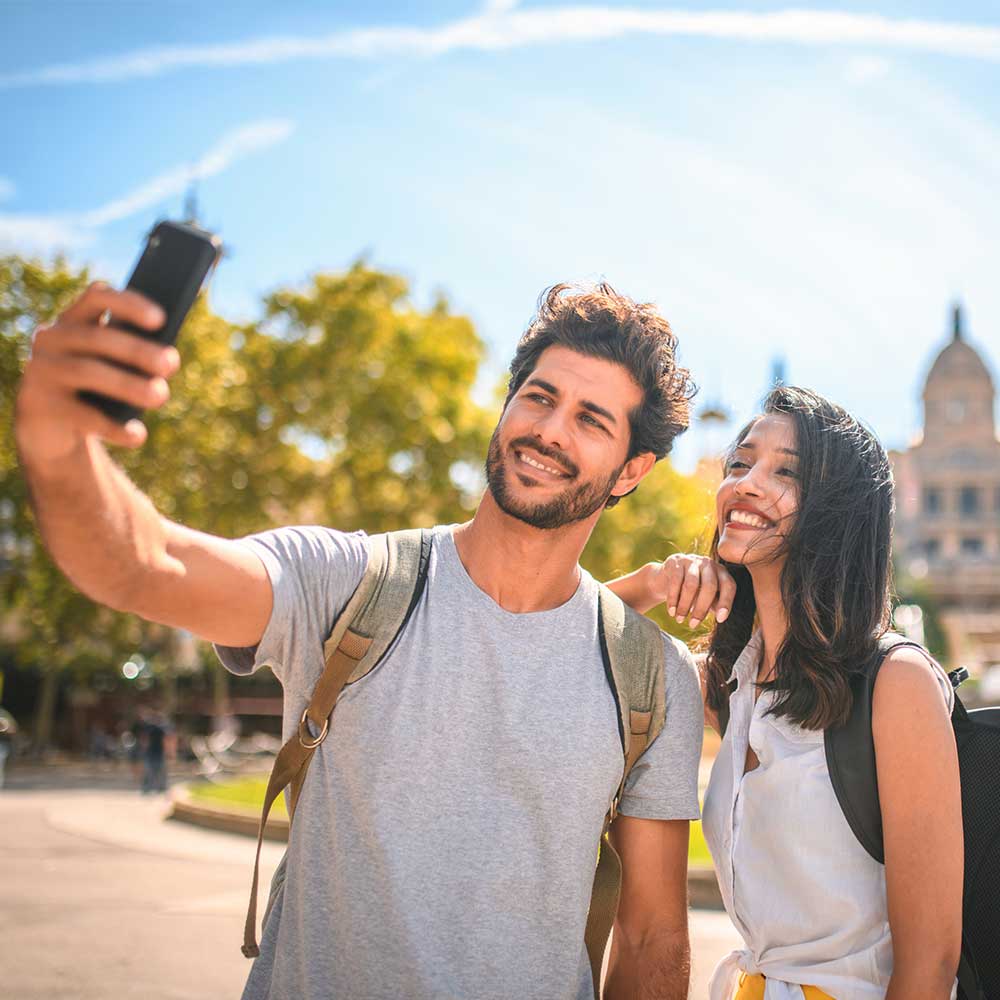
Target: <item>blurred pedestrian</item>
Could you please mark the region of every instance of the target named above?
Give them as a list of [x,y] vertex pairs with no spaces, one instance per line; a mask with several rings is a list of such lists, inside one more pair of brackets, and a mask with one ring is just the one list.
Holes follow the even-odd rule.
[[13,751],[13,742],[17,732],[17,724],[13,717],[6,710],[0,709],[0,790],[5,786],[5,769],[6,763]]
[[167,786],[166,771],[166,757],[165,750],[169,724],[162,714],[157,713],[149,716],[143,726],[143,751],[142,755],[143,765],[142,790],[143,794],[166,791]]

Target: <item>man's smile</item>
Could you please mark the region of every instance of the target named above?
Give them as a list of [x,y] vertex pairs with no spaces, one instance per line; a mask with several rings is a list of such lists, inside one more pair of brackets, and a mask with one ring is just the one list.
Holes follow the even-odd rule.
[[570,478],[570,474],[556,466],[536,452],[532,453],[524,449],[516,448],[514,452],[515,457],[519,464],[527,465],[534,471],[539,472],[556,479],[565,479]]

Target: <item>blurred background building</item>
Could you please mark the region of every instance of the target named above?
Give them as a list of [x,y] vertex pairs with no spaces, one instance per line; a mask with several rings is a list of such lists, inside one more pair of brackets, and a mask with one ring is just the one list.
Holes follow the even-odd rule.
[[995,420],[995,386],[985,354],[969,343],[961,305],[954,305],[951,338],[933,361],[923,387],[923,429],[911,448],[891,453],[897,487],[897,563],[899,571],[922,587],[935,606],[945,637],[950,663],[965,663],[975,675],[1000,662],[1000,447]]

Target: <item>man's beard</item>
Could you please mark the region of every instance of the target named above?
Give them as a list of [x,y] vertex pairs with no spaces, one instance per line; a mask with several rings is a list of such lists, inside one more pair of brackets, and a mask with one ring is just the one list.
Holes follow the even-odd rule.
[[497,427],[491,439],[486,460],[486,473],[489,489],[497,505],[507,514],[535,528],[551,530],[586,519],[605,506],[624,466],[612,472],[606,480],[581,482],[574,487],[571,480],[579,474],[578,468],[561,453],[553,449],[542,447],[534,440],[527,438],[517,438],[506,447],[511,456],[515,448],[522,447],[554,460],[572,476],[561,494],[545,502],[532,503],[520,500],[511,492],[503,460]]

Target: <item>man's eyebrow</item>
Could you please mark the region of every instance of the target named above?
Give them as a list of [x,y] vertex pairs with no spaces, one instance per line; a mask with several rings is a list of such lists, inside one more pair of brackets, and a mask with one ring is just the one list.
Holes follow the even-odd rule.
[[558,389],[553,385],[537,377],[533,377],[528,380],[527,385],[536,385],[552,395],[557,396],[559,395]]
[[[591,401],[583,400],[580,405],[588,411],[601,416],[614,425],[618,422],[614,414],[605,408]],[[534,376],[525,384],[538,386],[551,395],[558,398],[560,394],[558,389],[554,385]]]
[[[734,451],[745,450],[756,451],[756,443],[745,441],[737,445]],[[783,448],[778,448],[777,451],[797,458],[800,457],[799,453],[793,449]]]
[[580,404],[588,411],[601,416],[613,424],[617,424],[617,419],[611,412],[595,403],[585,400]]

